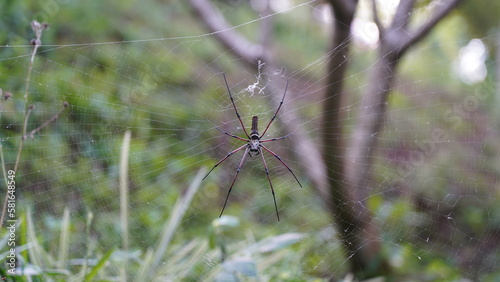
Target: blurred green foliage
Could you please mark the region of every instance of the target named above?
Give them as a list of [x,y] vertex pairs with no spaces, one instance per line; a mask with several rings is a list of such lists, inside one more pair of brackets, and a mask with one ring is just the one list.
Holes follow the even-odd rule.
[[[102,3],[98,1],[7,1],[0,2],[0,45],[28,45],[33,35],[29,28],[32,18],[51,24],[41,39],[44,45],[36,56],[28,102],[36,106],[28,121],[30,130],[41,125],[59,111],[65,100],[71,105],[58,119],[25,143],[17,178],[19,199],[17,203],[21,228],[19,243],[31,250],[22,252],[22,263],[34,273],[34,281],[81,279],[113,279],[119,276],[124,256],[131,260],[129,273],[140,273],[142,265],[157,247],[157,240],[176,202],[182,195],[200,167],[210,167],[230,146],[214,137],[213,122],[235,119],[232,112],[214,109],[214,105],[230,105],[218,74],[223,71],[230,72],[238,83],[249,72],[212,40],[199,36],[206,33],[182,1],[123,1]],[[470,277],[493,281],[500,275],[494,266],[499,260],[498,250],[473,256],[474,248],[485,248],[500,225],[500,205],[497,190],[499,146],[495,135],[482,132],[483,119],[492,127],[498,126],[487,113],[498,104],[491,94],[470,119],[464,119],[456,130],[447,130],[445,138],[435,143],[431,153],[424,153],[424,161],[410,168],[414,175],[410,180],[399,174],[398,166],[420,152],[435,128],[449,129],[453,125],[441,114],[475,91],[494,91],[491,82],[466,87],[450,74],[447,62],[452,61],[470,35],[462,30],[472,24],[456,14],[407,56],[402,65],[400,82],[388,100],[391,108],[377,156],[373,193],[367,203],[374,214],[384,242],[384,250],[394,267],[396,280],[447,281]],[[280,205],[288,216],[285,223],[275,224],[272,217],[274,211],[268,197],[257,197],[251,202],[246,200],[268,189],[260,171],[248,165],[249,173],[242,173],[238,181],[245,184],[239,197],[228,206],[227,212],[241,216],[217,218],[225,192],[223,180],[216,184],[210,177],[187,211],[166,255],[165,265],[152,276],[179,278],[192,281],[202,278],[236,281],[240,278],[279,281],[320,280],[327,277],[340,280],[347,275],[346,255],[333,227],[330,216],[311,187],[291,192],[277,191]],[[20,144],[25,103],[23,93],[31,48],[0,48],[0,88],[13,94],[12,100],[2,101],[0,136],[7,169],[12,167]],[[328,33],[308,16],[287,13],[275,16],[274,31],[276,59],[293,71],[323,56],[329,42]],[[129,154],[130,204],[129,232],[133,243],[128,253],[120,253],[122,235],[118,194],[119,158],[123,133],[130,128],[133,136]],[[356,49],[350,70],[348,105],[354,105],[361,92],[359,85],[365,82],[365,68],[376,58],[373,52]],[[234,25],[254,19],[256,15],[245,1],[218,1],[217,5]],[[318,94],[297,99],[303,115],[312,134],[316,134],[317,118],[322,96]],[[57,268],[60,232],[66,228],[70,231],[69,259],[62,268]],[[314,69],[299,81],[320,88],[314,81],[323,77],[323,70]],[[259,24],[248,24],[238,31],[255,38]],[[347,134],[358,109],[354,109],[345,120]],[[62,220],[63,210],[68,207],[71,211],[69,224]],[[133,40],[163,38],[170,39],[139,42]],[[291,187],[290,183],[278,178],[275,182]],[[22,277],[13,276],[12,281],[27,281]],[[37,248],[25,244],[37,242]],[[474,35],[482,28],[473,27]],[[221,173],[224,180],[231,178]]]

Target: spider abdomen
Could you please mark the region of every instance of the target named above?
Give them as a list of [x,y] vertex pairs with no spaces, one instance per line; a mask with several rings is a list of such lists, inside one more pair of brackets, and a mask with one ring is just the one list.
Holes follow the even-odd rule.
[[260,137],[258,131],[258,117],[253,115],[252,120],[252,125],[250,134],[250,138],[248,144],[249,152],[248,150],[248,155],[251,157],[256,156],[260,154],[260,141],[259,143]]
[[257,138],[257,139],[259,138],[258,129],[258,118],[257,116],[253,116],[252,119],[252,125],[250,134],[250,138],[252,139]]

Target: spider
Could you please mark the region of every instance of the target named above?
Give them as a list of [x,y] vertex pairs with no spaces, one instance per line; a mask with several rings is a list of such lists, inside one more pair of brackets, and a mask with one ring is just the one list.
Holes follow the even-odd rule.
[[236,173],[230,186],[221,212],[219,216],[220,218],[224,211],[229,196],[244,162],[247,155],[251,157],[261,155],[266,175],[272,192],[277,217],[279,222],[280,220],[274,190],[265,158],[264,159],[263,149],[279,160],[288,170],[293,176],[302,189],[302,186],[295,174],[285,162],[275,153],[263,145],[263,143],[281,140],[293,135],[289,134],[281,137],[262,140],[271,124],[275,119],[284,101],[288,86],[288,81],[287,81],[284,93],[281,101],[274,115],[267,125],[263,133],[259,136],[258,129],[258,116],[252,116],[252,124],[250,134],[248,134],[235,104],[225,74],[223,74],[224,80],[233,106],[237,117],[247,138],[244,138],[228,133],[217,127],[216,128],[224,134],[242,141],[246,142],[245,144],[229,153],[212,167],[212,169],[204,176],[203,180],[219,165],[235,153],[245,149],[243,156],[236,170]]

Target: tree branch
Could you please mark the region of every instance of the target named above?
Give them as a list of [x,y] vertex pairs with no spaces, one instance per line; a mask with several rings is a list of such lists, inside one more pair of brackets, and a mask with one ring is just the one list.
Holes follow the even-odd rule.
[[57,113],[54,115],[48,120],[41,125],[31,131],[31,132],[22,136],[23,140],[27,138],[28,136],[32,138],[34,138],[34,134],[35,134],[47,126],[51,123],[58,119],[59,117],[62,113],[68,106],[69,105],[67,101],[66,100],[63,104],[63,108]]
[[225,19],[209,0],[188,0],[191,6],[196,14],[205,24],[211,32],[227,50],[230,50],[247,63],[253,66],[257,66],[259,60],[266,61],[268,60],[267,56],[263,47],[259,44],[252,43],[233,29],[233,28]]
[[[431,16],[430,20],[421,26],[415,31],[410,31],[408,25],[411,17],[414,4],[414,0],[401,0],[392,22],[386,30],[385,34],[381,39],[382,43],[381,50],[388,56],[394,57],[393,60],[397,60],[409,48],[425,37],[433,27],[457,5],[461,0],[450,0],[440,9],[436,9],[436,12]],[[435,0],[430,5],[438,5],[442,0]]]
[[401,0],[398,6],[392,22],[390,28],[394,30],[401,29],[402,29],[406,30],[412,13],[411,13],[414,6],[414,4],[415,0]]
[[386,32],[382,38],[382,52],[389,53],[397,57],[401,55],[404,51],[402,47],[405,43],[410,40],[411,36],[410,32],[408,30],[408,24],[410,20],[412,14],[412,10],[414,6],[414,0],[401,0],[398,6],[395,14],[393,18],[391,23],[387,29]]

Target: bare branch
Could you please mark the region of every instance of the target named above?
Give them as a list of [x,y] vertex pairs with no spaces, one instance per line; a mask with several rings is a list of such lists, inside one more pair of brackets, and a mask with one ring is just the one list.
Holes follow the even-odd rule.
[[267,61],[264,49],[261,45],[253,43],[234,30],[234,29],[225,19],[209,0],[189,0],[189,2],[194,11],[197,15],[205,24],[213,35],[223,44],[226,49],[234,53],[239,57],[243,58],[246,62],[252,65],[258,65],[258,60]]
[[330,0],[331,6],[335,9],[339,12],[335,14],[353,15],[357,5],[358,0]]
[[[443,18],[459,4],[463,0],[450,0],[445,4],[444,4],[442,8],[438,8],[429,21],[424,24],[412,35],[408,41],[406,41],[402,47],[402,49],[405,49],[417,42],[430,32],[430,30]],[[443,1],[437,0],[431,3],[430,5],[438,5]]]
[[35,134],[48,125],[58,119],[61,113],[67,108],[69,104],[65,101],[63,104],[63,108],[56,114],[53,116],[48,120],[38,127],[32,130],[30,133],[23,136],[23,140],[25,140],[28,136],[32,138],[34,138],[34,134]]
[[[361,278],[384,275],[389,264],[385,259],[380,259],[381,243],[374,239],[380,236],[379,232],[373,225],[373,215],[363,204],[359,205],[363,199],[357,196],[358,186],[350,185],[347,178],[349,166],[348,162],[349,158],[345,158],[345,135],[342,130],[345,111],[343,105],[343,98],[346,94],[344,88],[346,77],[351,39],[351,26],[354,19],[355,9],[345,9],[347,4],[356,2],[339,1],[331,0],[335,20],[333,24],[334,29],[328,61],[328,73],[325,90],[325,99],[323,105],[323,123],[322,127],[323,157],[326,167],[329,195],[322,195],[326,200],[339,230],[343,230],[340,235],[350,264],[350,270]],[[369,273],[368,269],[378,269]]]
[[[391,54],[397,58],[401,56],[407,49],[425,37],[433,27],[457,5],[461,0],[450,0],[445,4],[441,4],[442,8],[440,9],[436,9],[436,12],[431,16],[430,20],[415,31],[410,31],[408,28],[408,24],[410,20],[414,4],[414,0],[402,0],[399,5],[391,25],[386,30],[384,37],[382,37],[384,53],[388,55]],[[438,6],[442,0],[435,0],[430,5]]]
[[398,6],[392,22],[390,28],[393,30],[402,29],[406,30],[412,13],[412,8],[413,10],[415,0],[401,0]]

